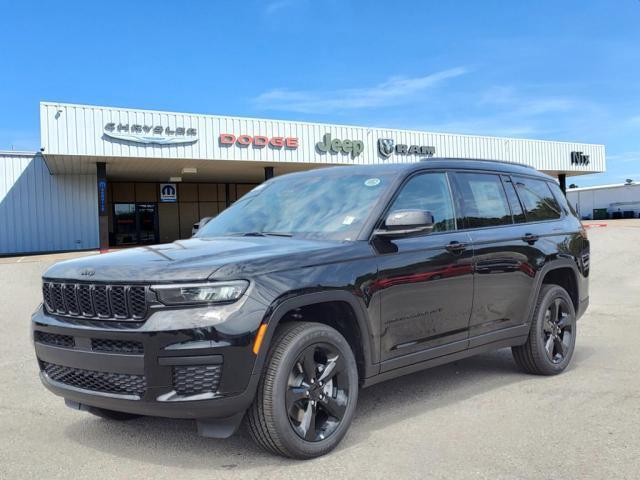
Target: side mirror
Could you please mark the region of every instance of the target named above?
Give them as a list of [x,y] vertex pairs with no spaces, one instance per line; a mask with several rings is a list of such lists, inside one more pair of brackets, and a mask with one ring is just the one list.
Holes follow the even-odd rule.
[[398,210],[390,212],[386,218],[385,223],[383,228],[374,231],[375,236],[390,238],[397,238],[429,232],[433,229],[434,225],[433,215],[429,211],[414,209],[408,209],[404,210]]

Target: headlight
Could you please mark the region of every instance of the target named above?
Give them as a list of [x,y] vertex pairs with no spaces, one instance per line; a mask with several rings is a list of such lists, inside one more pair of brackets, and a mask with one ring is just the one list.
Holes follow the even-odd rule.
[[242,280],[237,281],[215,283],[159,285],[152,287],[161,302],[166,305],[210,304],[211,303],[228,303],[238,300],[244,293],[248,287],[249,282]]

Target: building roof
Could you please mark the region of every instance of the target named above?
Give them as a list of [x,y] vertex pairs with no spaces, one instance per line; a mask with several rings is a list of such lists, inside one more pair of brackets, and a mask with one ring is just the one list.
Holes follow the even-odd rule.
[[28,151],[8,150],[0,150],[0,156],[33,156],[38,152],[32,151]]
[[571,188],[567,189],[567,192],[575,192],[595,190],[605,189],[620,188],[627,187],[640,186],[640,183],[634,183],[629,184],[625,183],[617,184],[610,184],[594,186],[585,187]]
[[[109,107],[42,102],[40,108],[42,152],[52,174],[90,174],[95,172],[95,162],[107,162],[107,177],[155,181],[167,178],[184,167],[198,167],[199,173],[209,168],[211,180],[219,180],[225,170],[237,176],[237,180],[255,181],[263,176],[262,167],[277,166],[281,173],[319,166],[354,164],[414,163],[426,153],[434,157],[496,160],[527,164],[552,175],[563,173],[569,176],[606,171],[605,147],[594,144],[476,136],[380,128],[336,125],[332,124],[165,112]],[[252,143],[252,136],[293,140],[292,145],[270,145]],[[358,151],[342,150],[342,141],[357,142]],[[232,142],[222,140],[222,136],[235,138]],[[242,143],[236,142],[236,138],[246,138]],[[325,147],[335,142],[335,146]]]

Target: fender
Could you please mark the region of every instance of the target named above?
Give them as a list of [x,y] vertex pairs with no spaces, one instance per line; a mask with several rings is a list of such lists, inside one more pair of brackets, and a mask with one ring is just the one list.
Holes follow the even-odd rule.
[[544,277],[551,271],[563,268],[569,268],[573,271],[576,288],[578,289],[578,304],[580,297],[578,276],[580,274],[574,258],[561,257],[546,263],[540,270],[539,270],[535,280],[535,285],[530,296],[528,303],[528,313],[526,323],[529,327],[532,323],[535,305],[542,285]]
[[264,339],[254,366],[253,375],[259,374],[262,370],[275,330],[286,313],[290,310],[314,304],[330,302],[345,302],[352,308],[362,336],[362,347],[364,359],[364,378],[376,375],[379,370],[379,365],[373,363],[372,346],[375,342],[368,319],[368,314],[361,304],[351,293],[343,290],[331,290],[297,295],[287,299],[276,305],[277,301],[270,307],[271,313],[267,313],[263,322],[267,324],[267,328]]

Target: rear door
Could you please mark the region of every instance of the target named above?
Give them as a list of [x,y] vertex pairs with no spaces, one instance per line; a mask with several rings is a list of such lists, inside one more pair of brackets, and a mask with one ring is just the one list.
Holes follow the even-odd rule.
[[469,326],[470,348],[493,341],[515,335],[514,331],[521,327],[525,321],[523,314],[527,306],[534,279],[535,269],[532,263],[536,256],[531,254],[531,249],[523,239],[525,232],[521,226],[525,220],[525,216],[510,179],[497,173],[475,171],[471,172],[457,172],[453,175],[454,190],[458,199],[461,216],[458,223],[470,235],[473,251],[474,286],[473,307]]
[[378,254],[379,274],[373,288],[381,293],[381,357],[388,362],[381,368],[387,370],[466,348],[473,290],[473,278],[471,266],[473,254],[472,249],[468,247],[469,236],[456,228],[455,211],[446,172],[426,172],[417,174],[407,180],[390,206],[388,212],[405,209],[420,209],[430,211],[434,217],[435,226],[433,232],[425,235],[390,240],[386,239],[377,239],[372,243]]

